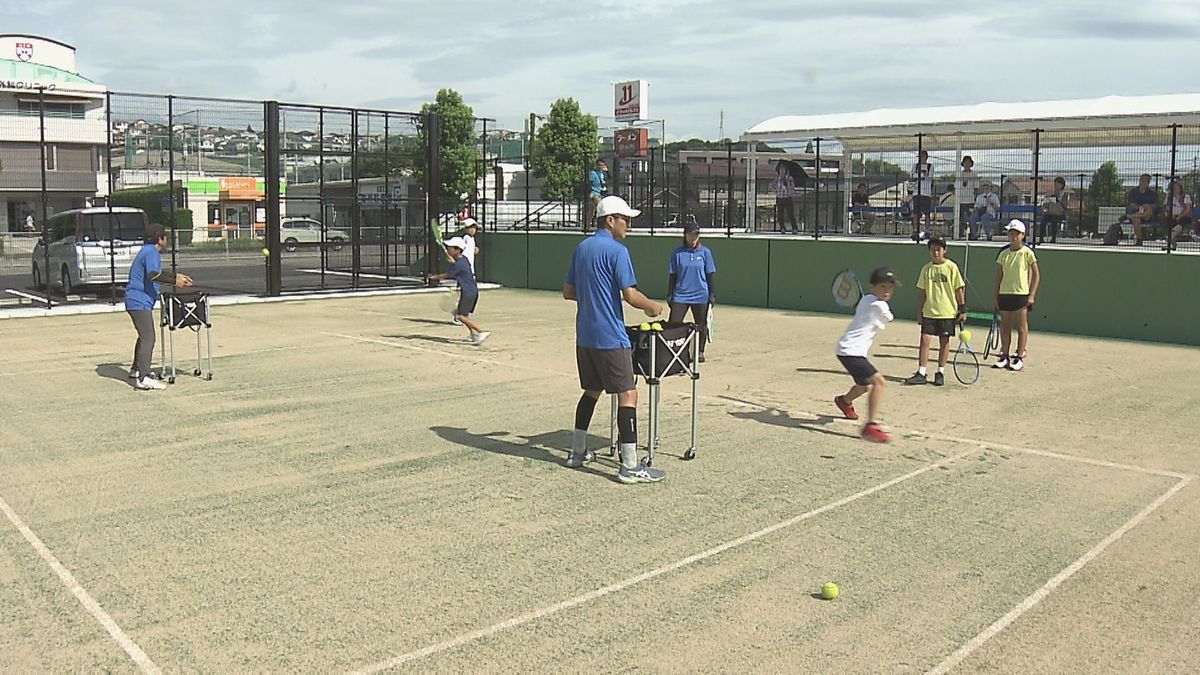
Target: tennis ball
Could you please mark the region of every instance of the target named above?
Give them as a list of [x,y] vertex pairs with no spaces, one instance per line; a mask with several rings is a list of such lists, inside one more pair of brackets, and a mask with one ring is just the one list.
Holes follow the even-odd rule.
[[837,598],[839,594],[838,586],[832,582],[826,582],[821,589],[821,595],[823,599],[832,600]]
[[265,247],[261,249],[261,254],[265,257],[269,256],[269,252],[270,252],[268,248]]
[[968,329],[964,329],[960,331],[960,339],[964,342],[969,342],[971,338],[971,331]]
[[648,323],[644,322],[639,325],[638,329],[645,332],[651,330],[651,325]]
[[648,317],[654,317],[658,314],[648,309],[643,311]]
[[662,332],[663,328],[660,322],[654,322],[651,326],[651,330],[655,332]]

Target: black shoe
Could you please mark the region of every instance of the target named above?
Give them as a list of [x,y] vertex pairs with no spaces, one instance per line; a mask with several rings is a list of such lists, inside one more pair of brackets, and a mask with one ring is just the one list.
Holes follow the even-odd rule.
[[923,385],[927,383],[926,375],[917,372],[903,382],[906,385]]
[[941,371],[934,374],[933,385],[939,387],[944,386],[944,375]]
[[704,354],[700,354],[698,359],[699,363],[705,363],[706,359]]

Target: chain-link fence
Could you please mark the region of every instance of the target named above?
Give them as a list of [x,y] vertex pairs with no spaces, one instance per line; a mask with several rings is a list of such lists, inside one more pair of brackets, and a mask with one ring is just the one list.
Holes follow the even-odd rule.
[[17,97],[18,108],[0,113],[0,193],[5,201],[0,230],[0,303],[49,305],[74,301],[120,301],[130,265],[150,224],[161,224],[169,234],[163,265],[193,276],[199,288],[216,294],[258,294],[418,283],[433,268],[429,222],[437,211],[427,198],[426,181],[438,175],[437,126],[422,114],[254,101],[166,96],[55,88]]

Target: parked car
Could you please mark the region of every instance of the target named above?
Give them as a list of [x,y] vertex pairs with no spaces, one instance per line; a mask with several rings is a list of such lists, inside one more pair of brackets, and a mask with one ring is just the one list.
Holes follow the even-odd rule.
[[[321,222],[309,217],[288,217],[282,219],[280,225],[280,239],[285,251],[293,252],[302,245],[321,244],[323,227]],[[347,233],[341,230],[333,229],[325,231],[325,240],[333,250],[340,250],[344,244],[349,238]]]
[[122,285],[127,282],[130,267],[134,258],[143,245],[149,223],[146,213],[137,207],[109,207],[93,207],[62,212],[51,217],[48,222],[49,242],[40,237],[32,253],[32,274],[34,287],[41,290],[51,284],[58,286],[68,295],[78,288],[93,285]]

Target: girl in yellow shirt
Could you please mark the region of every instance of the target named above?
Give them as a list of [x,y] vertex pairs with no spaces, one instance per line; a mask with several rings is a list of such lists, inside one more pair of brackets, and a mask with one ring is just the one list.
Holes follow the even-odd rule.
[[[1026,227],[1022,220],[1012,219],[1006,227],[1010,245],[998,255],[994,295],[994,306],[1001,316],[1001,345],[999,357],[993,367],[1018,371],[1023,370],[1028,340],[1028,312],[1033,307],[1040,282],[1040,274],[1035,253],[1023,243]],[[1012,328],[1015,320],[1018,337],[1016,352],[1010,351]]]

